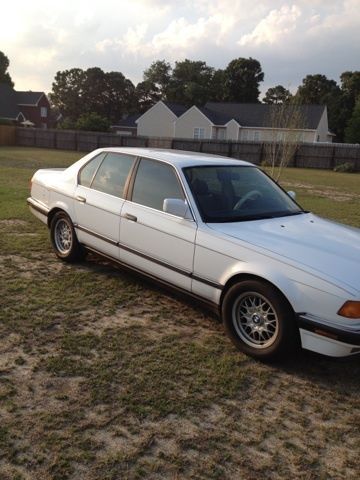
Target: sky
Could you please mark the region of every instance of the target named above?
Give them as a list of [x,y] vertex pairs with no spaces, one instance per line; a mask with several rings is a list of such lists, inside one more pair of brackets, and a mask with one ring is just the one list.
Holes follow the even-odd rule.
[[267,0],[184,0],[180,1],[148,0],[70,0],[55,1],[49,0],[17,0],[2,3],[0,23],[0,49],[10,60],[9,72],[17,90],[49,91],[57,71],[77,67],[85,69],[96,66],[106,71],[120,71],[135,84],[142,80],[143,71],[155,60],[165,60],[171,63],[185,59],[200,60],[215,68],[225,68],[232,59],[240,57],[252,57],[260,61],[265,77],[260,87],[263,95],[269,87],[280,84],[294,92],[306,75],[320,73],[339,82],[340,73],[349,70],[360,70],[360,0],[315,0],[307,1]]

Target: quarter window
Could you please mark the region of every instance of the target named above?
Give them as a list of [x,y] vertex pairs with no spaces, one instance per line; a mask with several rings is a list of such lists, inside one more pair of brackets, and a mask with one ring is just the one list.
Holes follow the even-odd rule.
[[123,198],[125,184],[134,160],[133,157],[125,155],[112,153],[108,153],[98,169],[91,184],[91,188],[112,195]]
[[141,159],[137,172],[133,190],[132,201],[136,203],[148,206],[162,211],[164,199],[169,198],[175,198],[184,199],[183,193],[173,168],[166,164],[146,159]]
[[100,164],[104,158],[106,154],[104,153],[95,157],[82,168],[79,175],[79,184],[84,186],[86,187],[90,187],[93,177]]

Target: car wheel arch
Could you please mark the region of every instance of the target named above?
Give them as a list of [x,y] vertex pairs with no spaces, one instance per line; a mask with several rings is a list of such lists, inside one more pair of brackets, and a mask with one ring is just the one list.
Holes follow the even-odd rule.
[[65,212],[63,213],[69,214],[63,209],[58,207],[54,207],[56,208],[51,209],[48,214],[47,220],[47,224],[48,228],[50,228],[52,220],[56,214],[56,213],[61,212]]
[[265,278],[258,275],[253,274],[249,273],[238,273],[227,280],[221,293],[220,302],[220,311],[225,297],[230,288],[236,284],[240,284],[240,283],[253,280],[267,284],[276,290],[283,299],[288,305],[295,315],[295,312],[293,307],[287,296],[277,285]]

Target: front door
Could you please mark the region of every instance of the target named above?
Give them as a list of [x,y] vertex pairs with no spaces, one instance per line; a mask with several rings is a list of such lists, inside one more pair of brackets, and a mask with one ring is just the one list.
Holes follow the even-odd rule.
[[191,275],[193,270],[194,248],[197,224],[192,220],[186,219],[169,214],[163,211],[163,202],[165,198],[176,198],[185,199],[184,194],[175,170],[171,165],[153,160],[141,158],[136,174],[132,190],[131,199],[124,202],[121,215],[120,240],[120,260],[125,263],[174,285],[178,286],[189,291],[191,290]]

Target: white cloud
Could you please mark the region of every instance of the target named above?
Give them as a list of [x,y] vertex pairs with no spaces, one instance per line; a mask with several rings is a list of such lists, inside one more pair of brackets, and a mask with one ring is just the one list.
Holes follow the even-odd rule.
[[274,44],[278,42],[295,29],[299,18],[301,15],[300,9],[295,5],[290,6],[284,5],[278,10],[272,10],[266,17],[261,20],[250,34],[243,35],[238,42],[239,46],[270,44]]
[[85,68],[98,66],[106,71],[113,70],[120,71],[135,82],[141,79],[143,72],[153,60],[162,59],[172,62],[186,58],[205,61],[212,66],[223,69],[233,58],[251,56],[258,59],[262,64],[267,84],[272,85],[279,83],[297,86],[306,73],[323,73],[333,79],[347,69],[359,69],[359,55],[358,51],[360,22],[359,0],[258,0],[183,0],[179,2],[164,0],[105,0],[90,3],[86,0],[67,0],[49,5],[48,0],[18,0],[4,4],[1,17],[0,48],[10,59],[10,73],[18,89],[37,88],[41,87],[46,91],[51,88],[51,83],[57,71],[75,67]]

